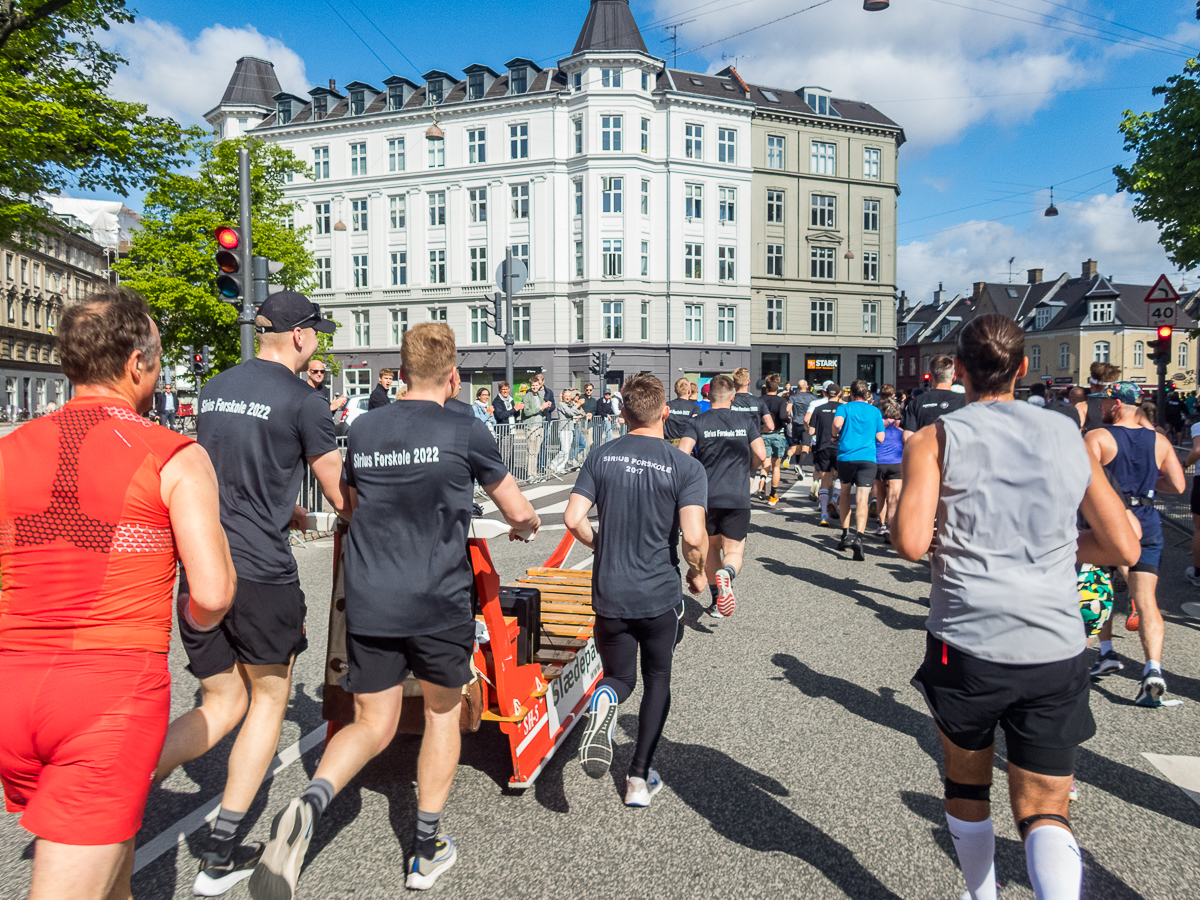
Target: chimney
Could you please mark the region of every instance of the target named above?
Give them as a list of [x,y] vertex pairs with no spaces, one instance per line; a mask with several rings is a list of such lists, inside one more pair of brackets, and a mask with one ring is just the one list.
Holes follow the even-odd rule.
[[1095,277],[1098,270],[1098,266],[1096,261],[1088,258],[1082,265],[1082,279],[1091,279]]
[[972,297],[977,298],[981,296],[985,288],[986,284],[985,282],[975,282],[973,285],[973,290]]
[[336,92],[336,83],[335,79],[331,78],[329,80],[329,90],[332,92]]
[[907,310],[907,300],[906,291],[902,290],[899,297],[899,318],[903,318]]
[[943,283],[939,281],[939,287],[934,293],[934,304],[935,306],[939,305],[942,301],[943,293]]
[[1027,283],[1031,285],[1041,283],[1043,279],[1043,269],[1039,268],[1027,270],[1028,274]]

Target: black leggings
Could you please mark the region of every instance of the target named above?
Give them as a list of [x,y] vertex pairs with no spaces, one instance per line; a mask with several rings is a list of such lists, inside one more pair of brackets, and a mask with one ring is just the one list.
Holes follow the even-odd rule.
[[664,727],[670,704],[670,680],[672,661],[679,628],[679,613],[674,609],[655,618],[641,619],[609,618],[597,615],[594,627],[594,639],[606,674],[597,687],[608,685],[615,693],[620,704],[632,694],[637,682],[636,668],[638,649],[641,648],[641,668],[644,685],[639,715],[638,735],[629,771],[631,777],[646,778],[654,752]]

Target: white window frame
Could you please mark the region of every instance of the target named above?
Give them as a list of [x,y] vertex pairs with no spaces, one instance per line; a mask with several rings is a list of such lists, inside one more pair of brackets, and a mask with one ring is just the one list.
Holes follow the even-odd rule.
[[735,129],[729,128],[718,128],[718,162],[729,165],[736,165],[736,141],[737,133]]
[[608,278],[618,278],[623,277],[623,239],[602,239],[602,276]]
[[863,232],[878,233],[880,229],[880,201],[876,199],[864,199],[863,204]]
[[642,278],[649,277],[649,241],[643,239],[640,243],[641,254],[640,255],[640,274]]
[[402,287],[407,285],[407,251],[392,251],[390,254],[390,284],[394,287]]
[[428,193],[429,201],[429,223],[430,227],[441,227],[446,225],[448,219],[446,205],[446,192],[444,191],[432,191]]
[[531,309],[530,305],[513,305],[513,332],[515,341],[526,343],[530,342],[531,338]]
[[352,280],[353,288],[357,290],[370,288],[369,271],[369,256],[366,252],[352,255]]
[[583,190],[583,182],[582,178],[577,178],[573,180],[573,215],[580,218],[583,214],[583,201],[584,197]]
[[785,191],[780,189],[768,189],[766,193],[767,198],[766,203],[766,222],[769,224],[783,224],[785,213]]
[[481,224],[487,222],[487,193],[488,189],[484,187],[468,189],[468,196],[470,220],[471,224]]
[[835,248],[814,246],[810,248],[810,279],[831,280],[836,278]]
[[468,142],[468,164],[486,164],[486,127],[469,128],[467,132]]
[[396,137],[388,140],[388,150],[389,172],[404,172],[406,163],[405,142],[405,137]]
[[[332,261],[330,257],[315,257],[317,288],[319,290],[332,290]],[[10,310],[9,321],[13,320],[11,300],[9,310]]]
[[445,166],[445,142],[444,138],[438,138],[434,139],[427,139],[428,149],[428,168],[436,168]]
[[530,187],[529,182],[510,185],[511,209],[511,221],[528,221],[530,217]]
[[685,183],[685,215],[688,219],[697,220],[702,220],[703,216],[703,185],[696,183]]
[[332,230],[331,213],[331,203],[327,201],[314,204],[314,233],[317,235],[326,235],[330,234]]
[[313,147],[314,161],[313,180],[328,180],[330,175],[329,146]]
[[1145,364],[1145,344],[1141,341],[1135,341],[1133,348],[1133,366],[1136,368],[1144,368]]
[[785,296],[766,296],[766,331],[783,332],[785,328]]
[[703,342],[703,304],[696,303],[684,305],[684,340],[688,342]]
[[601,212],[607,214],[620,214],[623,210],[623,176],[601,176],[602,207]]
[[836,229],[836,211],[837,199],[836,195],[818,194],[811,194],[811,203],[810,226],[831,229]]
[[782,170],[784,167],[786,144],[786,138],[781,135],[767,135],[767,167],[773,169]]
[[601,68],[601,87],[606,88],[622,88],[622,69],[618,68]]
[[835,301],[830,299],[814,299],[810,299],[810,331],[814,333],[827,334],[836,333],[836,310]]
[[703,139],[704,125],[696,123],[685,123],[685,157],[691,159],[703,159]]
[[350,143],[351,177],[367,176],[367,168],[366,141]]
[[370,309],[357,309],[352,311],[354,347],[367,348],[371,347],[370,322]]
[[390,228],[394,230],[403,229],[406,227],[406,195],[389,195],[389,220]]
[[863,282],[879,282],[879,251],[863,251]]
[[348,398],[369,395],[372,389],[372,372],[371,368],[344,368],[342,373],[343,377],[343,391]]
[[365,198],[360,199],[351,199],[351,205],[352,215],[351,230],[354,232],[367,232],[369,220],[369,201]]
[[[1041,349],[1040,344],[1034,344],[1030,346],[1029,361],[1029,367],[1030,371],[1036,373],[1041,369]],[[1136,344],[1135,346],[1135,366],[1137,366]]]
[[403,335],[408,329],[408,313],[407,309],[401,308],[390,309],[391,338],[391,345],[396,346],[401,344]]
[[646,118],[641,118],[640,143],[640,149],[642,153],[648,153],[650,144],[650,119]]
[[488,344],[488,334],[491,329],[488,308],[481,306],[472,306],[470,312],[471,344]]
[[811,159],[810,174],[836,176],[837,172],[836,160],[837,152],[837,147],[835,143],[813,140],[811,144]]
[[574,154],[577,155],[584,153],[583,116],[577,116],[572,119],[573,125],[573,138]]
[[1104,301],[1092,301],[1089,305],[1089,324],[1095,325],[1102,324],[1112,324],[1115,320],[1115,301],[1109,300]]
[[736,281],[736,248],[733,246],[718,246],[718,280],[723,281],[732,282]]
[[1035,330],[1041,330],[1047,327],[1051,319],[1051,310],[1047,307],[1041,307],[1036,310],[1035,317]]
[[769,276],[782,277],[784,273],[784,245],[781,243],[768,243],[766,246],[766,274]]
[[490,277],[487,264],[487,250],[486,245],[469,247],[470,279],[471,283],[487,283]]
[[879,148],[865,147],[863,159],[863,178],[867,180],[881,180],[881,152]]
[[685,252],[684,259],[684,278],[694,280],[703,280],[703,243],[685,243],[684,248]]
[[737,307],[732,305],[719,305],[717,310],[718,314],[717,324],[718,328],[717,337],[717,343],[737,343]]
[[429,250],[430,271],[429,276],[429,283],[433,285],[447,284],[446,260],[446,249]]
[[719,222],[723,224],[728,223],[734,223],[736,220],[736,199],[737,189],[732,187],[719,187]]
[[879,333],[879,302],[871,300],[862,300],[862,312],[863,334],[874,335]]
[[602,312],[602,326],[601,341],[623,341],[623,301],[617,300],[605,300],[601,302]]
[[582,279],[584,276],[584,253],[582,240],[575,240],[574,245],[575,273],[575,279]]
[[1093,345],[1093,362],[1109,362],[1111,357],[1111,343],[1107,341],[1096,341]]
[[622,152],[623,115],[606,114],[601,116],[601,150],[605,152]]
[[510,160],[529,159],[529,122],[509,124],[510,136]]
[[1065,342],[1059,344],[1059,369],[1070,369],[1070,345]]

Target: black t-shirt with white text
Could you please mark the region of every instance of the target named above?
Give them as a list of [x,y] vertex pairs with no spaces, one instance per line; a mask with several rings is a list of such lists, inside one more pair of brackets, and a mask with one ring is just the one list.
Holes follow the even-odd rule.
[[593,451],[583,465],[572,491],[594,502],[598,513],[593,570],[593,608],[598,615],[613,618],[643,619],[657,617],[679,605],[681,593],[678,550],[679,510],[689,506],[707,506],[707,482],[702,464],[657,437],[627,434]]
[[943,416],[962,408],[966,403],[965,395],[954,391],[939,389],[931,389],[914,398],[910,403],[904,415],[902,427],[904,431],[915,432],[926,426],[935,422]]
[[814,452],[834,449],[833,423],[841,404],[835,401],[827,401],[812,411],[809,424],[814,430],[812,447]]
[[685,426],[689,418],[696,416],[699,412],[699,408],[695,401],[684,398],[678,398],[667,403],[668,417],[664,422],[664,437],[668,440],[678,440],[687,434]]
[[338,448],[328,402],[281,363],[254,358],[212,377],[201,389],[198,402],[197,439],[210,456],[218,479],[221,518],[238,578],[273,585],[297,581],[297,567],[288,543],[289,523],[300,492],[307,457],[319,456]]
[[708,482],[709,509],[741,509],[751,507],[749,488],[751,443],[760,436],[756,417],[722,408],[714,408],[687,422],[689,434],[696,442],[696,456],[704,467]]
[[472,620],[471,591],[473,572],[467,551],[475,481],[490,486],[508,474],[495,441],[483,421],[431,401],[402,400],[359,416],[350,434],[343,478],[357,493],[358,504],[351,521],[345,555],[346,626],[351,633],[364,636],[405,637],[435,634]]
[[756,426],[760,433],[766,429],[762,418],[769,413],[766,403],[766,398],[740,392],[734,395],[731,405],[732,412],[743,414],[757,412]]

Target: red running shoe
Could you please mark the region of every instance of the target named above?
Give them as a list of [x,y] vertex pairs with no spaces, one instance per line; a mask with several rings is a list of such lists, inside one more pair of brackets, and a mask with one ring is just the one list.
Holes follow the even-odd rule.
[[733,616],[736,602],[731,586],[731,579],[727,571],[723,568],[716,573],[716,582],[718,590],[716,602],[718,611],[725,617]]

